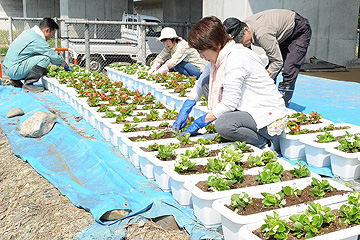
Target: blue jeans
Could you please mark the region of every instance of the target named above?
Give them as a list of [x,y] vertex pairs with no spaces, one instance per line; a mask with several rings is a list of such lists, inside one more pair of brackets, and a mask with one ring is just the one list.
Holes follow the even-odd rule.
[[193,64],[183,61],[177,65],[170,69],[170,71],[174,71],[187,76],[196,76],[196,79],[198,79],[201,74],[201,73],[200,69],[193,65]]

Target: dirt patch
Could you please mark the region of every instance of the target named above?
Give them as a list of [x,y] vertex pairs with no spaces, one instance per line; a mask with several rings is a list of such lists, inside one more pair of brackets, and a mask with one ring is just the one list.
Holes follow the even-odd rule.
[[[66,117],[62,116],[60,111],[55,109],[51,108],[48,107],[48,110],[62,119],[69,125],[72,130],[73,130],[81,136],[87,139],[94,140],[96,140],[97,139],[93,137],[86,134],[85,133],[74,126],[68,121]],[[79,121],[81,120],[81,116],[80,118],[74,117],[75,121]]]
[[301,72],[301,74],[318,77],[329,79],[337,80],[342,81],[347,81],[360,83],[360,69],[348,69],[347,68],[348,72]]
[[51,184],[34,170],[30,165],[14,155],[7,141],[6,137],[0,128],[0,229],[0,233],[1,239],[35,239],[39,240],[58,239],[76,239],[76,234],[86,228],[94,222],[92,215],[84,210],[76,207]]

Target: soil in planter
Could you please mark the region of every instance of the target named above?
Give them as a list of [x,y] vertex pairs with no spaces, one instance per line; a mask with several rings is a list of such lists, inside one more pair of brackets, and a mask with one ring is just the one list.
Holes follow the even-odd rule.
[[[344,136],[338,136],[334,138],[336,139],[332,141],[330,142],[334,142],[339,140]],[[314,142],[321,143],[319,140],[314,140]],[[329,143],[328,141],[327,143]]]
[[[308,130],[308,132],[300,134],[297,135],[303,135],[313,133],[317,133],[324,132],[326,131],[319,131],[319,129],[315,130]],[[328,130],[329,132],[337,130],[342,130],[344,129],[344,125],[343,127],[334,127],[334,129],[332,130]],[[294,135],[296,134],[291,134],[287,133],[290,135]]]
[[[157,130],[162,130],[167,129],[170,127],[168,126],[164,127],[156,126],[151,126],[151,127],[155,128],[151,130],[150,131]],[[135,127],[133,131],[130,132],[146,131],[148,131],[150,130],[145,130],[147,129],[144,127]],[[123,130],[120,132],[125,132],[127,131],[123,131]]]
[[[357,224],[345,225],[339,222],[341,215],[341,211],[337,209],[332,211],[333,213],[336,217],[334,221],[329,225],[330,224],[323,224],[322,228],[321,233],[316,235],[317,236],[322,235],[333,232],[352,227],[357,226]],[[257,229],[252,232],[257,236],[262,239],[269,239],[273,240],[276,238],[270,237],[271,238],[264,236],[266,235],[262,233],[261,228],[261,227]],[[292,235],[293,230],[292,232],[291,230],[287,237],[288,240],[304,240],[305,238],[306,237],[298,238]],[[294,228],[293,227],[293,222],[291,221],[290,220],[289,225],[290,229]]]
[[[313,188],[312,186],[307,186],[306,188],[301,191],[301,195],[297,197],[291,195],[289,196],[285,196],[284,199],[286,199],[286,203],[284,207],[287,207],[303,203],[308,203],[320,199],[312,195],[311,195],[309,190]],[[262,200],[265,198],[252,198],[253,204],[254,205],[247,205],[244,209],[237,212],[237,214],[242,215],[248,215],[266,211],[279,209],[279,207],[277,206],[272,206],[267,208],[263,208],[262,205]],[[324,198],[337,195],[342,195],[346,193],[348,193],[348,191],[343,190],[339,190],[335,188],[332,189],[334,190],[330,192],[326,192]],[[235,211],[235,208],[229,205],[225,204],[225,206],[229,208],[230,210]]]
[[[244,181],[241,183],[238,182],[230,186],[230,189],[235,189],[248,187],[253,186],[262,185],[261,182],[260,182],[256,180],[257,175],[244,175]],[[292,180],[299,179],[291,174],[289,170],[285,170],[282,175],[281,182]],[[207,184],[207,181],[200,181],[195,185],[204,192],[213,192]]]

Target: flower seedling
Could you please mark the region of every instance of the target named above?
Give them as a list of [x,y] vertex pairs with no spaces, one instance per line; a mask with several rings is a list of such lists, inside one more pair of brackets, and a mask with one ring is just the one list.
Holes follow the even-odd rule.
[[112,111],[108,111],[106,112],[104,117],[107,118],[114,118],[118,116]]
[[324,223],[328,224],[335,220],[335,215],[332,214],[331,208],[327,206],[323,207],[318,203],[310,202],[306,211],[302,214],[295,214],[289,217],[290,220],[294,222],[293,235],[300,239],[303,235],[306,238],[311,238],[313,237],[321,232],[321,228]]
[[209,172],[213,172],[217,173],[218,172],[227,171],[231,169],[232,165],[233,164],[224,161],[218,158],[208,158],[207,169]]
[[360,193],[358,192],[352,192],[352,193],[348,195],[348,202],[347,204],[343,204],[340,208],[341,214],[340,222],[346,225],[354,224],[360,224]]
[[138,124],[134,124],[126,123],[124,125],[123,131],[126,132],[131,132],[135,130],[135,129]]
[[265,166],[267,163],[272,162],[276,162],[277,160],[277,156],[278,154],[274,151],[264,151],[266,152],[261,152],[263,153],[259,156],[255,156],[251,155],[250,154],[247,160],[250,164],[250,167],[259,166]]
[[149,110],[154,108],[154,106],[150,104],[146,104],[148,105],[145,105],[141,108],[144,110]]
[[204,128],[206,129],[208,133],[216,133],[216,131],[215,124],[212,123],[208,125]]
[[227,172],[225,174],[226,178],[230,180],[234,180],[240,183],[242,183],[243,182],[245,178],[244,175],[244,171],[242,167],[234,164],[233,163],[231,169]]
[[286,199],[284,199],[284,195],[281,190],[280,192],[274,194],[263,192],[260,194],[264,196],[264,198],[262,201],[263,208],[267,208],[273,206],[277,206],[281,208],[286,205]]
[[184,155],[178,155],[176,158],[174,171],[179,173],[184,172],[191,170],[193,170],[196,164],[195,162],[190,161],[189,157],[188,157]]
[[183,145],[191,144],[192,142],[190,139],[190,133],[187,133],[183,136],[178,136],[177,138],[181,143]]
[[185,155],[189,157],[189,158],[193,158],[206,157],[210,155],[210,152],[208,148],[207,148],[203,145],[195,144],[194,147],[196,149],[192,150],[189,150],[191,149],[186,150]]
[[216,175],[212,175],[208,177],[207,184],[210,188],[210,190],[214,191],[218,191],[229,190],[231,185],[232,185],[237,182],[235,181],[237,180],[228,180],[224,179],[221,175],[217,174]]
[[281,181],[282,174],[284,170],[283,166],[281,165],[277,162],[270,162],[264,167],[263,171],[259,173],[259,174],[256,178],[256,180],[260,181],[263,185],[264,184],[279,182]]
[[109,106],[107,105],[101,105],[99,109],[98,108],[97,112],[105,112],[109,111]]
[[324,117],[316,112],[311,112],[310,116],[309,117],[310,124],[311,123],[313,124],[320,123],[320,119],[321,119]]
[[116,123],[118,123],[125,122],[127,117],[128,116],[117,116],[116,119]]
[[162,118],[168,120],[172,120],[176,118],[178,114],[175,110],[174,108],[174,110],[166,109],[163,115],[162,114]]
[[295,169],[290,170],[290,173],[294,176],[298,178],[309,177],[311,174],[310,170],[309,170],[307,165],[305,163],[301,163],[301,161],[299,158],[298,161],[295,165],[296,165],[300,166],[297,168],[293,168]]
[[149,145],[148,148],[149,150],[154,151],[158,151],[159,145],[156,143]]
[[282,240],[287,239],[287,236],[290,231],[290,227],[288,226],[288,222],[285,220],[280,219],[279,215],[275,212],[273,212],[273,217],[269,215],[266,215],[265,224],[263,224],[261,228],[263,233],[268,237],[272,237],[276,239]]
[[175,158],[176,156],[174,149],[174,146],[171,146],[159,145],[159,149],[158,152],[157,157],[163,160],[170,160]]
[[327,131],[326,130],[324,134],[320,134],[316,136],[319,142],[322,143],[326,143],[335,141],[335,137],[329,132]]
[[145,129],[146,131],[155,130],[155,127],[147,125],[146,124]]
[[325,179],[321,180],[321,181],[315,178],[312,178],[311,186],[312,184],[313,188],[311,189],[309,189],[310,193],[315,196],[319,198],[322,198],[325,194],[325,192],[331,192],[333,189],[329,182],[326,180]]
[[150,113],[146,115],[146,120],[149,121],[157,121],[159,118],[159,114],[157,110],[152,109],[151,111],[150,109]]
[[346,131],[346,133],[338,142],[340,143],[340,147],[339,145],[338,148],[340,151],[352,153],[359,152],[360,150],[360,134],[352,134]]
[[168,127],[169,125],[169,123],[167,122],[163,122],[158,126],[163,127]]
[[198,141],[195,141],[199,144],[207,145],[212,144],[212,140],[211,139],[207,139],[202,137],[196,140]]
[[153,131],[151,136],[155,139],[159,139],[163,137],[165,133],[163,132],[159,132]]
[[136,115],[133,119],[133,121],[137,123],[141,122],[145,122],[145,119],[141,118],[138,118]]
[[242,155],[242,151],[236,149],[236,148],[233,144],[229,144],[221,149],[218,155],[223,161],[228,162],[235,163],[239,163],[244,155],[243,153]]
[[248,205],[253,205],[253,202],[251,198],[247,193],[243,192],[239,194],[232,194],[231,199],[230,206],[235,208],[235,212],[237,212],[242,210]]

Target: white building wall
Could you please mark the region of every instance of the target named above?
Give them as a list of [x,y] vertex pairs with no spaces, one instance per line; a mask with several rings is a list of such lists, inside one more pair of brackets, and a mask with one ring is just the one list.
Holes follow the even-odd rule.
[[359,0],[204,0],[203,5],[203,16],[208,16],[212,15],[216,16],[223,21],[228,17],[236,17],[241,20],[258,12],[263,10],[275,8],[290,9],[295,11],[304,17],[308,19],[312,28],[312,37],[307,55],[307,59],[312,56],[337,64],[344,65],[355,58],[356,38],[356,33],[359,10]]

